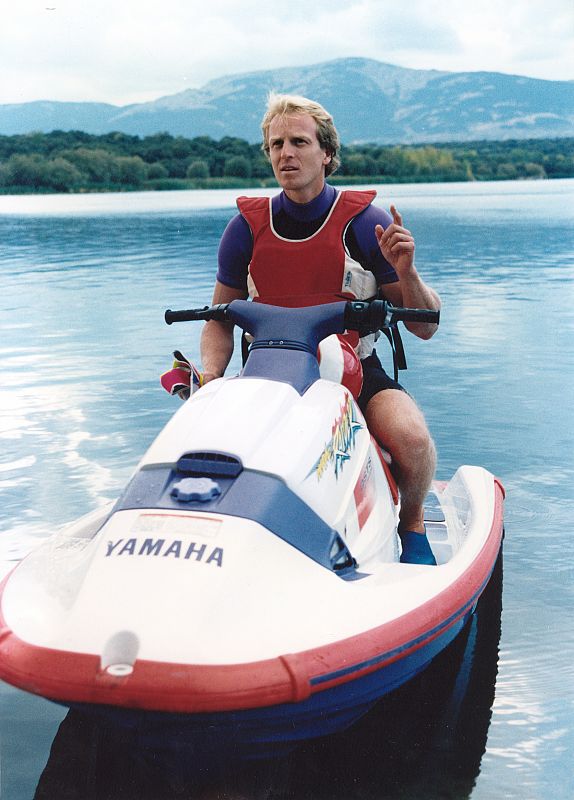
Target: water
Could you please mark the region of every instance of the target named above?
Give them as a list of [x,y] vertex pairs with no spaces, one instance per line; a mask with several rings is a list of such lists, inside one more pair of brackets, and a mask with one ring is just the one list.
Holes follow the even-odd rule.
[[[415,685],[383,703],[349,733],[307,746],[290,758],[228,776],[224,788],[202,787],[185,772],[186,758],[176,747],[127,743],[120,733],[0,683],[0,797],[4,800],[55,797],[79,798],[264,797],[317,798],[569,798],[574,795],[571,767],[573,757],[574,631],[571,621],[574,551],[570,517],[573,480],[574,298],[573,181],[380,187],[381,202],[395,201],[416,237],[418,266],[424,278],[441,293],[444,307],[439,334],[429,343],[405,336],[409,369],[402,379],[424,409],[439,449],[439,478],[447,478],[460,463],[482,464],[502,478],[507,490],[502,617],[496,590],[479,620],[445,659]],[[235,191],[0,198],[0,321],[0,562],[3,572],[61,524],[116,496],[149,443],[178,405],[159,388],[158,375],[169,367],[171,351],[177,347],[197,359],[200,326],[164,326],[163,309],[208,303],[215,274],[217,241],[233,211]]]

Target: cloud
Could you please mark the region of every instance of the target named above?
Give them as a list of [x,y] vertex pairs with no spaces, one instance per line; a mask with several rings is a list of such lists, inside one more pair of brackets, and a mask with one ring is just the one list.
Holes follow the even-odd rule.
[[574,26],[574,13],[568,0],[545,0],[543,16],[539,4],[526,0],[507,0],[502,14],[499,1],[491,0],[416,0],[400,6],[392,0],[294,0],[286,7],[262,6],[259,0],[211,0],[207,3],[199,0],[101,0],[97,3],[79,3],[72,0],[22,0],[4,7],[0,35],[0,67],[3,77],[0,102],[20,102],[36,99],[87,100],[125,103],[144,101],[193,87],[225,74],[314,63],[344,56],[363,56],[418,69],[491,70],[558,79],[574,78],[574,69],[569,42]]

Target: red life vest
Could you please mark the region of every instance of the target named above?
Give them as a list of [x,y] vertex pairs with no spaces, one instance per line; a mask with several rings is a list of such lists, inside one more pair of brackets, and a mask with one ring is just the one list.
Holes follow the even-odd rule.
[[293,240],[282,237],[274,230],[273,223],[271,198],[238,198],[237,203],[240,212],[249,224],[253,237],[253,251],[248,274],[248,290],[252,298],[264,303],[290,307],[299,307],[332,302],[344,299],[367,299],[376,295],[377,287],[375,276],[351,258],[344,246],[344,234],[351,220],[369,205],[376,195],[376,191],[344,191],[338,194],[325,221],[313,235],[303,240]]

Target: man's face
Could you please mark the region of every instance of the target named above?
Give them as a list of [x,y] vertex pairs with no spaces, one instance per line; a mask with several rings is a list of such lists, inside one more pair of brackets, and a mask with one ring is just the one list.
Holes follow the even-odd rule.
[[277,116],[272,119],[268,133],[270,158],[275,177],[289,198],[295,202],[302,203],[309,202],[321,192],[324,184],[324,171],[331,158],[321,146],[317,137],[316,121],[309,115],[304,113],[287,116]]

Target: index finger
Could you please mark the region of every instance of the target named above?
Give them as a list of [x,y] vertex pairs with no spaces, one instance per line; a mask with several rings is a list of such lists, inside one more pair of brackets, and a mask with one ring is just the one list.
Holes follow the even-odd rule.
[[391,203],[390,209],[393,219],[395,223],[396,224],[401,227],[403,226],[403,220],[402,216],[396,207],[392,204]]

